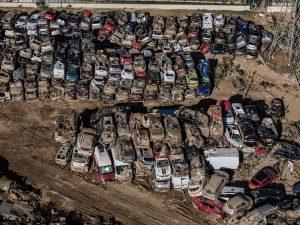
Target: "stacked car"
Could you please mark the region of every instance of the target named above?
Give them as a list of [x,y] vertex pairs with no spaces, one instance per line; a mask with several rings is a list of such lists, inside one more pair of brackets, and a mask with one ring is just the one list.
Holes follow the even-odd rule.
[[[275,122],[276,116],[282,112],[279,106],[279,98],[272,101],[273,109],[259,108],[254,101],[244,104],[237,102],[232,103],[228,100],[217,101],[216,105],[211,105],[206,112],[202,110],[197,110],[184,106],[177,108],[156,108],[146,112],[135,111],[129,107],[117,106],[95,109],[88,119],[90,127],[83,127],[77,136],[77,140],[64,138],[68,132],[65,124],[60,125],[55,138],[63,144],[56,155],[56,164],[65,165],[71,160],[71,170],[78,172],[87,172],[93,164],[102,182],[116,181],[122,183],[127,183],[133,180],[151,181],[154,191],[165,192],[171,189],[178,190],[186,190],[193,199],[193,205],[198,209],[226,219],[240,216],[256,205],[269,200],[276,203],[284,197],[284,191],[271,186],[276,180],[279,175],[280,169],[274,165],[261,168],[249,181],[247,187],[237,185],[231,181],[232,175],[239,169],[242,157],[249,154],[253,154],[257,157],[265,157],[273,153],[279,157],[287,157],[284,148],[292,149],[291,145],[281,143],[274,153],[274,148],[277,144],[279,136]],[[70,132],[74,135],[74,128],[69,127]],[[270,195],[272,191],[279,194]],[[124,57],[122,64],[126,63]]]
[[228,54],[245,55],[250,59],[255,59],[259,53],[261,46],[272,42],[272,35],[261,27],[243,19],[208,13],[201,14],[195,13],[190,16],[152,16],[146,12],[98,12],[92,13],[86,10],[80,13],[76,13],[64,11],[35,11],[29,14],[18,10],[13,10],[6,13],[1,11],[0,43],[1,49],[1,100],[21,100],[32,101],[49,99],[56,100],[102,101],[110,104],[156,100],[176,103],[195,98],[197,94],[203,96],[209,96],[214,88],[212,82],[214,74],[213,69],[215,65],[211,59],[194,62],[194,52],[218,54]]

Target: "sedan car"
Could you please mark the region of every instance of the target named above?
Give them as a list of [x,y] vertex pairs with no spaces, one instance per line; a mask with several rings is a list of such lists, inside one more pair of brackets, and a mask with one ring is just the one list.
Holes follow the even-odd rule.
[[251,191],[251,194],[254,198],[254,203],[257,204],[265,202],[269,202],[274,201],[272,202],[277,202],[284,198],[284,194],[282,190],[281,189],[269,188],[262,188],[255,190]]
[[233,125],[227,125],[225,131],[225,136],[228,142],[232,145],[238,148],[243,148],[243,144],[240,132],[237,126],[232,124]]
[[283,142],[282,141],[281,146],[274,154],[277,156],[288,159],[295,160],[300,160],[300,147],[297,146],[289,143],[287,142]]
[[225,203],[223,208],[224,212],[231,216],[240,214],[247,210],[249,210],[251,209],[253,205],[253,201],[251,197],[244,195],[236,195]]
[[248,185],[250,189],[255,189],[264,187],[271,183],[275,180],[277,179],[278,175],[274,168],[270,167],[264,167],[264,168],[257,172],[251,180],[250,180]]
[[172,176],[171,167],[168,159],[166,158],[156,158],[155,161],[155,166],[154,168],[155,172],[155,176],[156,180],[164,181],[166,180],[170,180],[171,176]]
[[221,216],[224,214],[223,207],[224,203],[218,200],[211,200],[202,196],[198,196],[194,198],[192,203],[194,207],[200,210],[214,215]]
[[241,132],[242,140],[245,146],[250,147],[255,147],[257,138],[256,129],[254,125],[252,120],[246,117],[241,117],[243,118],[238,118],[237,122],[240,132]]

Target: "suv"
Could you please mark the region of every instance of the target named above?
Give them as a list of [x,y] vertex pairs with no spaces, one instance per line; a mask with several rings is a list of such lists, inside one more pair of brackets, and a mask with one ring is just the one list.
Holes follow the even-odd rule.
[[224,212],[230,215],[231,216],[236,215],[242,213],[247,210],[249,210],[251,209],[253,205],[253,201],[251,197],[244,195],[237,195],[232,198],[225,203],[223,208]]
[[90,128],[84,128],[80,134],[78,135],[77,142],[77,149],[79,154],[90,156],[93,154],[95,139],[96,132],[94,129]]
[[221,192],[224,187],[229,180],[229,175],[227,172],[219,170],[216,170],[214,174],[208,179],[207,183],[204,188],[202,194],[205,197],[213,200],[217,199]]

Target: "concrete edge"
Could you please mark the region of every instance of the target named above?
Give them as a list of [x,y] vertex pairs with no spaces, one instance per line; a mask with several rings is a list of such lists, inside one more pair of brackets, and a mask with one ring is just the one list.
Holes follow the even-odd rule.
[[[52,8],[56,8],[61,7],[65,8],[71,5],[72,8],[103,9],[112,9],[110,10],[119,9],[124,9],[143,10],[147,9],[158,10],[199,10],[220,11],[250,11],[250,6],[240,5],[209,5],[187,4],[151,4],[145,3],[141,4],[119,3],[114,4],[108,3],[100,3],[96,4],[92,3],[76,3],[72,4],[66,3],[48,3],[47,5]],[[4,2],[0,2],[0,7],[7,8],[7,7],[12,8],[19,7],[30,8],[34,8],[38,6],[34,3],[26,3]]]
[[267,12],[273,13],[280,12],[278,13],[283,12],[291,12],[292,8],[293,7],[285,6],[268,6],[267,8]]

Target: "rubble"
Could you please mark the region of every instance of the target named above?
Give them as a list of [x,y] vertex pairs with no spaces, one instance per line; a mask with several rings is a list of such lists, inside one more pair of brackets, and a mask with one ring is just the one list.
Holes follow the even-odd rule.
[[10,178],[11,174],[11,171],[2,171],[0,182],[1,199],[0,202],[0,223],[3,224],[44,224],[57,225],[85,223],[86,224],[95,224],[100,223],[109,225],[111,219],[106,216],[101,215],[97,218],[87,215],[83,215],[75,211],[66,211],[57,204],[48,200],[44,193],[24,181],[25,179]]

